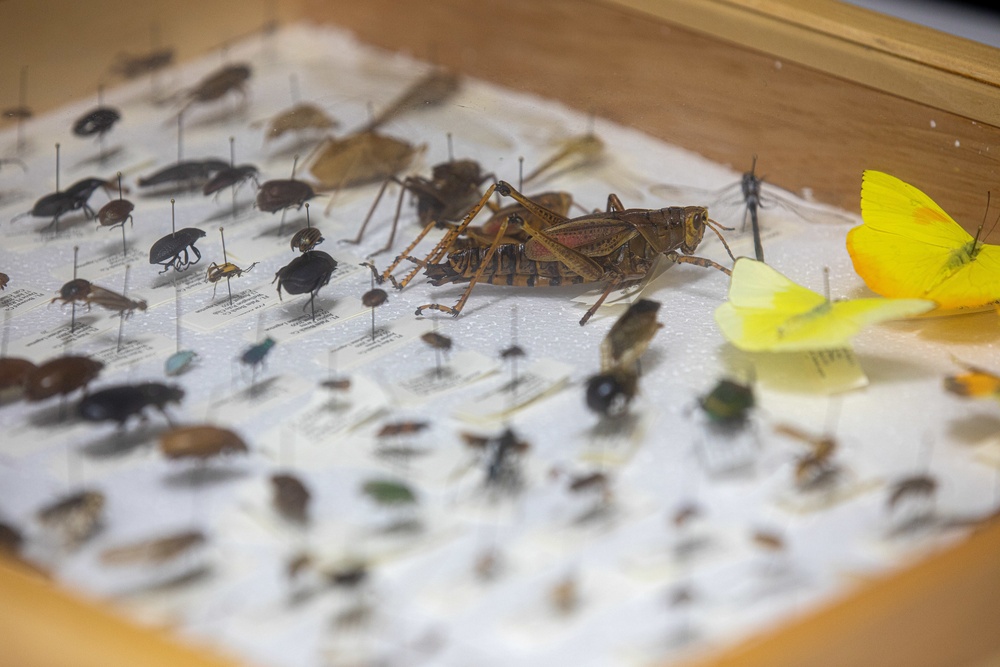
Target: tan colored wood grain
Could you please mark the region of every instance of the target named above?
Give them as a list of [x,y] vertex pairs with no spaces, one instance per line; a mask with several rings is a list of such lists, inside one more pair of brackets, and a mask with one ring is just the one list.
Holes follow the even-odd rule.
[[198,648],[182,645],[164,633],[133,625],[95,602],[82,599],[60,589],[24,566],[0,554],[0,635],[3,639],[0,648],[0,665],[15,667],[172,667],[235,667],[246,662],[222,658]]
[[[427,0],[418,4],[373,0],[362,3],[327,3],[320,0],[303,0],[305,14],[315,20],[343,26],[365,41],[451,66],[463,73],[548,97],[624,124],[741,170],[749,167],[752,155],[759,155],[759,170],[768,180],[792,190],[811,189],[816,199],[858,211],[861,173],[866,168],[885,170],[922,188],[970,230],[982,221],[987,191],[1000,183],[1000,127],[947,111],[767,53],[792,47],[802,55],[841,39],[819,34],[812,42],[801,42],[802,30],[760,12],[735,12],[731,4],[709,0],[649,0],[674,23],[614,3],[570,0]],[[724,5],[733,32],[761,36],[753,49],[684,26],[716,17],[717,5]],[[933,79],[920,79],[926,68],[910,65],[908,86],[934,89],[943,78],[957,87],[970,86],[970,77],[933,68]],[[878,65],[865,54],[889,57],[874,49],[853,49],[844,67],[862,69]],[[892,49],[892,39],[912,44],[911,27],[884,16],[884,25],[898,29],[886,36],[886,49]],[[873,22],[868,39],[881,39]],[[953,39],[934,33],[946,45]],[[755,23],[739,22],[751,14]],[[839,17],[832,10],[826,21]]]

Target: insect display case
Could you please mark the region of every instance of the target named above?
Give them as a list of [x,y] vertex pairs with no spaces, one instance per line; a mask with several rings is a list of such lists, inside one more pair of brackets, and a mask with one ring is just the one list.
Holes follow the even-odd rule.
[[[331,3],[309,0],[259,3],[173,3],[168,7],[8,0],[0,5],[4,28],[0,67],[7,106],[13,106],[25,64],[29,68],[26,101],[39,116],[76,100],[91,99],[120,52],[145,53],[160,44],[172,44],[180,67],[198,58],[226,62],[227,43],[266,54],[271,34],[299,23],[348,31],[362,43],[428,62],[515,94],[554,100],[608,130],[610,122],[740,171],[757,156],[767,182],[794,192],[809,191],[814,201],[857,214],[862,171],[881,170],[917,184],[973,234],[984,215],[988,192],[1000,183],[1000,59],[997,50],[835,2],[719,0],[619,0],[578,2],[462,1]],[[780,616],[782,622],[715,639],[711,651],[667,656],[666,664],[719,665],[981,665],[1000,655],[1000,525],[984,519],[941,547],[896,560],[884,571],[839,577],[823,603]],[[212,652],[226,651],[225,640],[202,652],[166,633],[151,631],[53,585],[24,563],[5,563],[0,584],[0,628],[16,641],[2,664],[238,664]],[[927,337],[955,355],[1000,369],[995,350],[1000,325],[993,323],[927,324]],[[619,172],[600,177],[608,186],[585,204],[597,208],[614,188],[631,186],[648,198],[647,182],[677,180],[677,170],[647,165],[632,183],[626,154],[618,155]],[[933,461],[960,456],[970,430],[996,430],[997,420],[985,408],[976,423],[936,429]],[[508,304],[490,301],[476,310],[475,294],[458,322],[472,322],[492,308],[505,314],[477,334],[512,350]],[[570,329],[538,330],[527,313],[552,305],[546,302],[519,302],[518,346],[528,349],[546,336],[576,336]],[[710,389],[717,372],[715,365],[671,351],[683,385]],[[410,520],[406,491],[374,479],[365,485],[370,497],[389,499],[383,519]],[[870,358],[873,385],[891,385],[928,372],[915,364],[880,365]],[[643,380],[646,410],[672,410],[688,398]],[[231,345],[213,339],[214,348],[228,350],[222,361],[202,361],[224,377],[199,376],[212,392],[227,392]],[[377,83],[361,92],[302,91],[305,98],[365,107],[361,95],[379,95]],[[251,237],[236,236],[238,222],[226,223],[229,248],[245,266],[257,259]],[[241,329],[239,350],[249,342],[254,386],[271,348]],[[608,328],[598,320],[584,328],[594,364],[571,374],[575,381],[596,370],[600,336]],[[766,556],[769,569],[782,558],[782,539],[759,530],[752,541]],[[189,132],[196,138],[218,134],[218,154],[229,154],[229,126],[217,130],[208,120]],[[677,306],[711,311],[723,298],[716,286]],[[387,305],[373,295],[364,302],[373,322],[407,295],[390,291]],[[310,351],[270,361],[273,370],[304,363],[326,368]],[[563,429],[586,410],[579,398],[557,404]],[[574,608],[570,579],[550,587],[556,608]],[[485,165],[515,183],[515,154]],[[422,364],[456,354],[431,336]],[[375,291],[365,268],[351,282],[357,298]],[[377,190],[371,186],[347,229],[353,235]],[[624,664],[652,664],[646,651],[616,653]],[[310,214],[317,227],[333,225],[321,213],[327,202],[315,199]],[[66,262],[53,289],[72,276],[71,254],[64,246],[58,256]],[[697,620],[697,595],[676,593],[674,607],[690,606]],[[793,262],[794,245],[769,245],[782,249],[768,260]],[[30,120],[24,129],[37,152],[49,145],[48,137],[33,135]],[[505,119],[528,126],[548,123],[540,114]],[[794,411],[798,398],[768,404],[770,412]],[[453,130],[458,147],[484,135]],[[148,125],[173,136],[164,112]],[[872,392],[870,400],[886,401],[885,414],[892,414],[891,393]],[[933,422],[952,418],[942,407],[927,407]],[[679,313],[667,309],[659,314],[668,330]],[[986,241],[1000,241],[988,211]],[[260,440],[285,438],[280,422]],[[935,397],[901,392],[902,400],[935,401]],[[477,117],[499,112],[485,105],[468,111]],[[665,474],[672,484],[684,485],[684,471]],[[264,91],[251,88],[249,104],[260,104]],[[326,248],[338,259],[344,249],[328,239]],[[299,294],[318,293],[311,276]],[[645,448],[665,447],[663,439],[648,438]],[[168,73],[157,85],[181,87]],[[236,150],[250,155],[259,147],[240,143]],[[413,308],[409,306],[384,317],[407,317]],[[214,241],[219,224],[201,226]],[[125,333],[141,322],[142,313],[133,314]],[[326,85],[336,91],[338,72],[331,72]],[[644,568],[625,556],[630,573]],[[161,225],[171,224],[163,200]],[[255,277],[247,270],[230,285]],[[548,616],[538,624],[559,631]],[[690,355],[705,351],[678,343]],[[685,330],[683,336],[718,334]],[[576,383],[561,391],[583,393]],[[888,470],[912,468],[902,461]],[[208,638],[185,632],[200,644]],[[389,262],[376,254],[379,270]],[[852,422],[846,406],[840,419]]]

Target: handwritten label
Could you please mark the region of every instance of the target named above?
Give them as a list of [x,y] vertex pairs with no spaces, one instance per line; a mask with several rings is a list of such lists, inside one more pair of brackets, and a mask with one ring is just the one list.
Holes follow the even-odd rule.
[[548,359],[543,359],[534,363],[517,377],[516,381],[512,378],[502,384],[478,395],[457,409],[455,416],[470,421],[502,421],[531,404],[558,391],[565,386],[573,369],[571,365]]

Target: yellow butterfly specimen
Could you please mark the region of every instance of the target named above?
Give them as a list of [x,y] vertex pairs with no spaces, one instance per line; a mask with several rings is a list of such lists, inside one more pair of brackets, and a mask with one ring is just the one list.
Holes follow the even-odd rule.
[[741,256],[733,267],[728,302],[716,308],[715,319],[725,338],[738,348],[748,351],[808,351],[846,347],[850,338],[866,326],[883,321],[902,318],[926,312],[935,306],[934,302],[921,299],[888,299],[874,298],[834,301],[795,283],[766,264]]
[[976,398],[991,397],[1000,400],[1000,376],[987,370],[954,360],[964,367],[966,372],[958,375],[949,376],[945,378],[944,385],[946,390],[959,396]]
[[861,195],[861,210],[864,224],[851,230],[847,237],[847,247],[856,271],[873,291],[883,296],[932,299],[943,309],[978,308],[1000,302],[1000,246],[985,243],[968,233],[922,191],[892,176],[878,171],[864,171]]

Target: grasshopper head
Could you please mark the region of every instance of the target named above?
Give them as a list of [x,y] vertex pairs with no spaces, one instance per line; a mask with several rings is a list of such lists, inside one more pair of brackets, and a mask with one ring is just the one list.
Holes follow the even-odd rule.
[[708,213],[706,207],[696,206],[689,206],[684,208],[684,235],[683,248],[684,252],[689,254],[694,252],[702,240],[708,220]]

